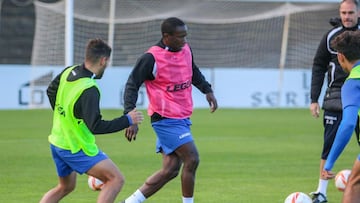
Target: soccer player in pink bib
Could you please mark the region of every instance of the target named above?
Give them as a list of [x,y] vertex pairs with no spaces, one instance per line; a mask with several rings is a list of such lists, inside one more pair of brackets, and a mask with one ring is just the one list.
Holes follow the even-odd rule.
[[[174,17],[172,17],[164,20],[161,26],[162,38],[157,44],[151,47],[139,58],[126,83],[124,98],[124,108],[126,113],[135,107],[138,96],[138,91],[141,85],[145,84],[147,94],[149,101],[148,114],[151,118],[151,124],[157,136],[156,152],[162,154],[162,168],[146,179],[143,185],[124,201],[126,203],[141,203],[161,189],[165,184],[177,176],[182,165],[181,178],[182,195],[183,203],[193,203],[195,179],[196,170],[199,164],[199,156],[198,151],[194,142],[190,128],[191,124],[190,117],[193,111],[192,86],[193,85],[205,94],[212,113],[217,109],[217,102],[210,84],[206,80],[194,62],[192,52],[186,40],[187,32],[187,27],[183,21]],[[137,125],[133,125],[126,129],[125,135],[129,141],[135,140],[138,129]]]

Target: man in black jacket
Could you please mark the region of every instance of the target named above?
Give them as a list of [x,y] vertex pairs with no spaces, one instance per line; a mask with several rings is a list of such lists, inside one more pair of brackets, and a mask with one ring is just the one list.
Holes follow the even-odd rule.
[[327,87],[322,108],[324,111],[323,123],[324,127],[324,140],[320,163],[319,180],[317,191],[311,193],[312,197],[314,203],[318,203],[327,202],[326,192],[327,190],[328,180],[321,179],[321,172],[324,166],[333,142],[342,117],[341,88],[348,74],[343,71],[337,60],[337,52],[330,45],[331,40],[346,30],[358,30],[360,27],[358,23],[359,11],[359,4],[357,0],[342,0],[339,9],[340,19],[341,23],[338,24],[331,22],[334,27],[324,35],[320,43],[313,61],[311,88],[311,101],[310,110],[313,117],[318,118],[320,113],[320,107],[318,101],[326,74],[327,72]]

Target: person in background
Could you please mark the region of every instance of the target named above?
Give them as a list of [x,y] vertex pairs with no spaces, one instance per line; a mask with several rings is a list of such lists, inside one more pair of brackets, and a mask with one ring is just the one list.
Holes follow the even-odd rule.
[[[349,141],[358,122],[358,116],[360,108],[360,31],[346,31],[337,37],[332,41],[332,45],[338,52],[338,60],[342,67],[346,72],[350,73],[342,88],[341,95],[342,95],[343,113],[343,118],[337,131],[335,140],[330,152],[322,173],[323,179],[329,179],[334,178],[335,174],[331,171],[337,159],[340,155]],[[346,185],[342,201],[344,203],[356,203],[360,202],[360,153],[354,163],[347,185]]]
[[350,30],[352,31],[359,30],[359,25],[358,18],[360,15],[359,8],[359,4],[357,0],[341,0],[339,8],[339,12],[341,23],[330,30],[324,35],[319,45],[313,62],[311,86],[311,98],[310,111],[313,117],[318,118],[320,113],[320,107],[318,101],[324,81],[326,72],[328,81],[327,87],[322,107],[324,111],[323,119],[324,133],[324,139],[320,162],[319,179],[317,190],[314,192],[310,193],[314,203],[320,203],[327,202],[327,192],[328,180],[321,178],[321,173],[326,162],[330,149],[333,144],[337,130],[342,119],[341,88],[348,74],[343,71],[337,59],[337,52],[330,44],[331,40],[345,31]]
[[104,72],[111,53],[111,49],[102,39],[92,39],[87,44],[84,63],[66,68],[51,82],[47,90],[48,97],[53,111],[53,126],[50,134],[48,138],[53,159],[56,166],[58,177],[58,185],[48,191],[41,199],[39,203],[51,203],[58,202],[75,189],[77,173],[81,174],[85,173],[101,180],[104,185],[98,196],[97,203],[112,203],[121,189],[124,183],[124,178],[117,167],[108,156],[99,149],[95,142],[95,134],[113,133],[124,129],[134,124],[139,124],[143,119],[142,113],[133,109],[127,114],[108,121],[102,119],[99,106],[100,98],[100,91],[95,80],[102,78]]
[[[202,93],[206,94],[206,98],[210,106],[211,113],[217,109],[217,101],[214,96],[211,86],[206,80],[194,62],[192,52],[186,40],[187,32],[187,27],[183,21],[175,17],[171,17],[164,20],[161,26],[162,38],[157,44],[149,48],[146,53],[139,58],[129,77],[125,87],[124,102],[125,114],[135,107],[139,88],[144,83],[147,91],[147,95],[149,99],[148,114],[151,118],[151,124],[157,136],[156,152],[162,154],[162,168],[146,179],[144,184],[123,202],[128,203],[141,203],[161,189],[164,185],[177,176],[182,166],[181,177],[182,199],[183,203],[194,203],[194,198],[195,176],[197,168],[199,164],[199,154],[196,146],[194,142],[190,128],[191,124],[190,118],[193,112],[192,85],[198,88]],[[126,129],[126,136],[129,141],[135,140],[138,129],[136,124]]]

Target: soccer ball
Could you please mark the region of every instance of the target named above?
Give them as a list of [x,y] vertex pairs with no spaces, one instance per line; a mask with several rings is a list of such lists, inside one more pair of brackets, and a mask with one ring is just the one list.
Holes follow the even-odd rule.
[[88,178],[88,184],[89,188],[95,191],[101,190],[104,185],[104,183],[100,180],[94,177],[89,175]]
[[312,203],[312,201],[310,197],[304,193],[300,192],[295,192],[293,193],[292,193],[286,198],[284,203]]
[[343,169],[345,170],[342,170],[336,174],[335,179],[335,184],[336,188],[340,191],[344,191],[345,189],[346,183],[347,185],[348,178],[351,172],[351,170],[347,169]]

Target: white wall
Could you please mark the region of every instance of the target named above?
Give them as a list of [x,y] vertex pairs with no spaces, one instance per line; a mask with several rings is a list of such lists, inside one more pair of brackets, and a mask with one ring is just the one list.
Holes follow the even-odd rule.
[[[219,108],[308,108],[310,103],[310,91],[311,71],[308,69],[286,70],[282,72],[278,69],[233,68],[216,68],[212,69],[200,69],[211,84],[212,83],[215,94],[218,100]],[[0,68],[0,84],[2,98],[0,101],[0,109],[17,109],[40,108],[48,108],[50,107],[46,93],[46,89],[52,78],[62,71],[62,67],[35,67],[16,65],[2,65]],[[98,81],[100,87],[102,91],[101,98],[101,108],[122,108],[122,97],[123,89],[131,67],[112,67],[107,69],[102,79]],[[204,96],[195,87],[193,92],[195,108],[207,108],[208,105]],[[139,93],[138,108],[145,109],[148,103],[145,90],[142,87]]]

